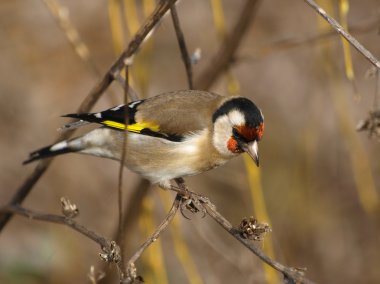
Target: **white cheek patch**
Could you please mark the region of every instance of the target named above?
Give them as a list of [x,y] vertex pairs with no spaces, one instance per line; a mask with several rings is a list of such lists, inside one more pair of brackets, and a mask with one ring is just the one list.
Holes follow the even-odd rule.
[[245,123],[245,118],[243,114],[239,111],[237,110],[233,110],[229,112],[228,117],[230,121],[232,127],[232,125],[234,125],[238,126],[239,125],[244,125]]
[[225,156],[229,156],[231,157],[237,155],[228,150],[227,145],[228,141],[230,138],[232,134],[232,127],[231,122],[229,116],[225,115],[223,115],[216,120],[214,124],[213,143],[214,147],[218,150],[218,152]]

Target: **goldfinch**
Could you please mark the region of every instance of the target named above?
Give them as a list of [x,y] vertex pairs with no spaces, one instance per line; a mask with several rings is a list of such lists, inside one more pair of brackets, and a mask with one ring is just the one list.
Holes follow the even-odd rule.
[[74,152],[117,160],[121,160],[124,133],[125,127],[128,132],[127,136],[125,166],[153,183],[157,183],[164,188],[169,188],[171,179],[198,174],[224,164],[229,160],[244,152],[248,153],[259,166],[258,144],[264,133],[264,118],[259,108],[249,99],[242,97],[226,97],[210,92],[195,90],[183,90],[165,93],[147,99],[132,102],[127,105],[120,105],[101,112],[93,113],[69,114],[64,116],[78,119],[77,122],[67,124],[65,128],[74,128],[86,123],[96,123],[102,126],[79,137],[59,142],[31,153],[29,158],[23,164],[37,160],[62,154]]

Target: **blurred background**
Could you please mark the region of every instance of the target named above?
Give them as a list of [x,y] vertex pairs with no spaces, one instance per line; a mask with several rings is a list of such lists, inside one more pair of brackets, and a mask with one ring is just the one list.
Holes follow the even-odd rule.
[[[211,86],[211,90],[221,94],[240,94],[254,100],[264,113],[266,129],[260,148],[260,170],[256,169],[242,156],[217,169],[185,180],[193,190],[208,196],[222,214],[237,227],[245,216],[253,216],[271,225],[272,231],[259,246],[277,260],[291,267],[307,268],[306,276],[318,283],[380,283],[379,195],[380,175],[379,143],[375,137],[369,139],[368,132],[355,132],[356,125],[376,108],[376,82],[370,63],[359,53],[350,49],[304,1],[281,1],[267,0],[260,3],[228,71]],[[1,0],[0,5],[0,153],[1,159],[0,182],[0,204],[5,204],[36,165],[21,165],[31,151],[51,143],[58,134],[56,130],[66,122],[60,115],[74,112],[98,80],[97,72],[103,75],[125,47],[134,33],[155,6],[154,0],[88,1],[60,0],[61,1]],[[156,243],[148,249],[137,263],[138,271],[148,283],[281,283],[281,275],[266,266],[210,219],[195,215],[189,221],[178,214],[175,221]],[[89,283],[88,274],[92,266],[108,275],[98,283],[117,283],[115,268],[106,265],[99,259],[99,246],[65,226],[29,220],[15,216],[0,234],[0,283]],[[60,214],[60,197],[66,196],[80,208],[78,222],[109,239],[114,239],[117,226],[117,189],[118,163],[93,157],[72,154],[58,157],[22,205],[37,211]],[[195,78],[212,63],[214,56],[238,20],[246,0],[182,0],[176,5],[189,51],[201,50],[201,59],[194,67]],[[170,16],[167,15],[140,51],[132,68],[133,86],[143,98],[167,91],[187,88],[186,76]],[[127,257],[132,255],[164,217],[174,197],[173,193],[147,187],[136,175],[125,170],[124,193],[126,208],[135,208],[133,217],[127,217],[126,235]],[[379,2],[375,0],[349,1],[320,0],[319,4],[352,31],[353,35],[376,56],[380,56],[379,19]],[[123,89],[115,82],[93,109],[102,110],[123,102]],[[81,58],[69,42],[70,36],[75,42]],[[140,198],[134,198],[137,187],[142,189]],[[79,33],[80,39],[71,34],[73,28]],[[86,127],[78,132],[89,131]]]

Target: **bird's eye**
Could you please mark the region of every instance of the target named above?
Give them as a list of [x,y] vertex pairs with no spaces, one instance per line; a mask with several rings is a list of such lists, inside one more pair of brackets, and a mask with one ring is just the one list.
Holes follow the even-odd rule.
[[233,127],[233,136],[239,144],[242,143],[246,143],[247,141],[247,139],[242,136],[235,127],[234,129]]

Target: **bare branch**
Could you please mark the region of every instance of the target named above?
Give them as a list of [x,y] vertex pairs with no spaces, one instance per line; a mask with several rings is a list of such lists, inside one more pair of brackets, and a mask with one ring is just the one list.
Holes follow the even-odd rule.
[[318,13],[341,35],[366,58],[372,63],[375,67],[380,68],[380,63],[378,59],[368,50],[349,33],[346,31],[344,29],[336,20],[326,13],[327,12],[323,9],[316,3],[312,0],[303,0],[310,6]]
[[232,63],[236,52],[239,46],[244,35],[245,35],[258,7],[260,0],[246,0],[244,5],[238,18],[239,19],[232,30],[232,31],[226,38],[224,42],[215,56],[212,60],[210,65],[196,78],[194,85],[196,89],[200,89],[205,90],[210,88],[219,76],[222,73],[227,70],[228,66]]
[[193,76],[192,65],[190,57],[187,48],[185,40],[180,24],[177,12],[175,5],[172,5],[170,9],[171,9],[171,13],[173,24],[175,29],[176,35],[180,49],[183,61],[185,66],[188,83],[189,89],[193,89]]
[[220,225],[236,239],[240,242],[246,247],[263,261],[275,269],[283,274],[285,278],[293,280],[294,281],[290,283],[299,283],[312,284],[313,282],[305,278],[298,270],[293,268],[287,267],[265,255],[261,249],[256,246],[254,242],[253,242],[248,239],[243,238],[240,230],[235,229],[227,219],[226,219],[217,211],[215,206],[212,203],[208,202],[206,203],[202,203],[208,215],[210,216]]
[[42,221],[59,224],[65,225],[73,229],[78,232],[97,243],[103,248],[110,248],[110,241],[106,240],[105,238],[100,236],[94,232],[89,230],[88,229],[71,218],[64,216],[59,215],[42,213],[33,211],[16,205],[8,205],[0,208],[0,212],[4,213],[5,212],[10,212],[30,219]]
[[176,179],[177,185],[178,183],[178,188],[172,186],[171,190],[175,191],[179,195],[185,200],[191,200],[194,204],[198,205],[200,204],[208,215],[210,216],[230,234],[236,239],[240,242],[263,261],[275,269],[283,274],[285,279],[288,279],[294,282],[289,283],[296,283],[313,284],[313,282],[305,278],[301,272],[297,269],[288,267],[270,258],[259,248],[253,242],[248,239],[244,238],[241,231],[233,227],[230,222],[217,211],[215,205],[211,203],[209,199],[194,192],[189,190],[185,184],[183,180]]
[[107,240],[107,239],[88,229],[71,218],[69,217],[59,215],[42,213],[27,209],[17,205],[9,205],[0,208],[0,212],[5,213],[10,213],[19,215],[30,219],[65,225],[69,227],[95,242],[100,245],[101,250],[105,253],[100,253],[100,257],[107,262],[116,264],[119,272],[119,276],[120,280],[124,279],[124,275],[120,254],[120,249],[116,242]]
[[[116,78],[118,78],[120,71],[124,66],[126,60],[132,57],[138,50],[138,49],[148,35],[168,10],[177,0],[169,0],[167,1],[161,1],[151,16],[146,21],[144,25],[140,29],[129,44],[127,48],[114,63],[99,82],[97,84],[89,93],[81,104],[77,111],[79,113],[88,112],[98,100],[104,92]],[[32,189],[36,183],[48,168],[53,158],[50,158],[39,162],[33,172],[18,189],[10,201],[9,204],[13,205],[22,203],[23,201]],[[0,217],[0,232],[8,222],[12,216],[12,212],[2,213]],[[56,141],[60,141],[68,138],[72,135],[73,131],[62,132],[57,138]],[[132,100],[137,100],[137,98],[133,97],[131,92],[130,94]]]

